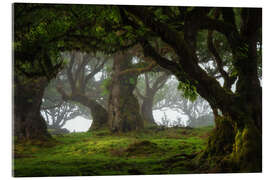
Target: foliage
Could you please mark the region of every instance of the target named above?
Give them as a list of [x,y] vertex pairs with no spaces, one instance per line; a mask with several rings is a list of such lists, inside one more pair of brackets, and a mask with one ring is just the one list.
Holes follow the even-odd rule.
[[183,97],[188,99],[192,101],[195,101],[198,95],[196,92],[196,87],[190,84],[184,83],[183,84],[180,80],[178,87],[178,89],[183,91]]
[[110,95],[109,94],[109,88],[111,85],[111,78],[106,78],[108,79],[103,80],[101,86],[102,91],[101,95],[104,96]]
[[33,75],[46,76],[49,78],[54,74],[55,75],[61,64],[61,59],[59,59],[59,51],[62,47],[63,42],[58,37],[69,30],[73,26],[70,22],[70,18],[64,15],[62,11],[56,11],[51,7],[38,4],[14,4],[14,30],[15,28],[14,36],[14,40],[15,68],[17,74],[17,70],[25,74],[33,76]]

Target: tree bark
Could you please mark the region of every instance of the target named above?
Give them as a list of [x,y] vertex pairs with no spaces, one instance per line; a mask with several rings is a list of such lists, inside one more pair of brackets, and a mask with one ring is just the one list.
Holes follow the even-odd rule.
[[104,108],[94,100],[91,99],[85,95],[80,93],[81,92],[73,91],[71,95],[66,94],[64,90],[63,90],[61,86],[58,86],[57,88],[58,92],[62,95],[63,100],[69,100],[78,102],[87,107],[88,107],[91,112],[91,115],[93,119],[91,126],[89,130],[97,130],[104,129],[108,128],[108,113],[106,109]]
[[42,101],[43,93],[45,89],[48,84],[48,80],[44,77],[34,78],[30,79],[22,76],[18,77],[15,74],[14,85],[14,104],[13,108],[14,116],[13,122],[14,132],[15,137],[19,140],[49,140],[51,137],[47,131],[46,123],[40,113],[40,108]]
[[169,77],[169,76],[168,72],[164,72],[164,74],[163,74],[156,79],[152,85],[151,87],[150,83],[149,78],[147,74],[143,74],[145,75],[145,92],[143,96],[137,88],[136,91],[136,95],[140,98],[142,102],[141,107],[141,111],[142,117],[146,125],[157,125],[155,122],[153,115],[153,108],[154,98],[159,89],[161,89],[164,85]]
[[[226,119],[226,123],[219,123],[217,127],[209,141],[214,143],[218,146],[217,150],[225,147],[229,147],[228,153],[224,153],[218,155],[210,154],[209,158],[214,161],[216,165],[222,165],[221,169],[231,168],[231,171],[244,172],[260,172],[262,167],[262,136],[261,132],[262,112],[262,93],[261,88],[257,74],[256,38],[258,38],[258,31],[261,25],[261,9],[257,8],[243,9],[242,14],[243,25],[240,34],[235,25],[233,9],[229,8],[222,9],[224,21],[210,19],[205,16],[198,16],[192,21],[198,23],[196,28],[200,29],[217,30],[225,35],[231,48],[233,56],[233,64],[238,74],[237,89],[235,94],[229,92],[222,88],[216,80],[207,75],[207,73],[200,68],[193,47],[186,42],[181,33],[170,27],[166,24],[155,19],[153,14],[146,8],[138,8],[129,6],[125,8],[137,17],[154,32],[158,34],[164,42],[168,43],[175,51],[180,58],[177,63],[172,62],[158,55],[150,44],[144,41],[143,43],[145,53],[152,57],[160,66],[169,70],[181,81],[189,83],[196,87],[197,92],[208,101],[212,108],[220,110]],[[234,140],[230,142],[225,141],[221,143],[215,143],[220,136],[226,138],[226,134]],[[210,152],[215,151],[216,146],[208,146],[205,152]],[[226,133],[221,133],[226,128],[225,124],[229,124],[227,129],[231,129]]]
[[141,108],[141,113],[144,120],[146,124],[153,125],[155,125],[156,124],[153,116],[153,112],[152,107],[153,109],[153,103],[154,97],[151,95],[146,96],[143,100],[143,102]]
[[133,92],[136,86],[138,74],[136,73],[129,73],[119,76],[120,72],[129,68],[132,66],[131,61],[132,56],[120,52],[114,57],[113,73],[112,80],[110,86],[110,92],[108,108],[109,116],[109,123],[110,127],[113,132],[125,132],[129,131],[136,130],[143,128],[143,120],[141,117],[139,110],[139,105],[138,101],[134,95]]
[[108,129],[108,114],[106,109],[104,108],[99,104],[95,101],[88,98],[88,99],[83,96],[77,95],[73,98],[75,99],[79,102],[86,106],[90,109],[93,120],[90,128],[89,131],[95,130]]

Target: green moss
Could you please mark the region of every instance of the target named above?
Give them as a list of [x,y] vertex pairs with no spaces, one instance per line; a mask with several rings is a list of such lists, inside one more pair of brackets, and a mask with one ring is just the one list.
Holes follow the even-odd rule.
[[261,136],[257,128],[253,125],[247,125],[243,128],[235,129],[231,126],[231,122],[230,119],[220,118],[216,119],[217,123],[217,127],[213,130],[208,140],[207,148],[199,154],[193,161],[194,165],[199,166],[203,166],[202,169],[212,169],[212,172],[260,172],[262,163],[261,160]]
[[253,126],[246,126],[244,129],[238,130],[237,134],[235,138],[235,143],[233,147],[233,151],[231,155],[230,156],[231,162],[235,165],[233,166],[238,166],[238,169],[244,172],[256,171],[260,172],[261,170],[262,163],[261,154],[261,137],[259,131]]
[[128,154],[128,156],[135,156],[146,155],[157,152],[158,151],[159,151],[157,144],[149,141],[148,140],[144,140],[142,141],[141,141],[130,144],[126,150],[126,151]]
[[[209,132],[210,128],[195,129],[171,128],[162,131],[150,130],[133,131],[128,133],[112,134],[106,130],[83,133],[72,133],[61,136],[53,136],[58,141],[52,146],[44,146],[40,144],[35,144],[16,143],[14,147],[14,152],[16,155],[14,161],[14,175],[18,177],[25,176],[64,176],[99,175],[141,174],[195,173],[196,172],[190,165],[190,160],[184,155],[192,155],[197,153],[205,147],[207,138],[203,138]],[[183,136],[184,131],[189,132]]]
[[217,156],[231,153],[235,135],[234,130],[231,124],[229,119],[225,117],[217,117],[219,118],[215,120],[218,122],[215,128],[210,136],[208,141],[207,152],[210,156]]
[[216,120],[216,127],[214,128],[210,134],[205,150],[198,154],[196,158],[193,159],[193,164],[201,169],[201,170],[206,171],[206,170],[210,172],[230,172],[232,171],[229,164],[227,162],[226,157],[232,153],[235,135],[234,129],[231,124],[231,119],[228,117],[216,117],[215,122]]

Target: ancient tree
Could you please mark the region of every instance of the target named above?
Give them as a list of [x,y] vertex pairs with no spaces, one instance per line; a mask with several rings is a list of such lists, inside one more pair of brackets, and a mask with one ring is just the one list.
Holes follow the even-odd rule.
[[[159,90],[163,87],[169,77],[169,76],[168,72],[164,72],[158,73],[157,72],[152,75],[151,77],[151,74],[145,73],[143,78],[144,82],[143,86],[144,86],[144,89],[142,89],[143,87],[136,87],[135,92],[137,96],[141,101],[141,113],[144,120],[145,121],[149,124],[151,125],[155,125],[156,124],[153,116],[153,112],[154,100],[155,96]],[[158,74],[159,76],[155,75]]]
[[14,134],[19,140],[28,139],[49,139],[50,137],[46,129],[46,124],[40,113],[40,106],[42,101],[43,93],[50,80],[55,76],[57,71],[61,68],[61,61],[57,61],[55,43],[59,42],[58,39],[52,42],[51,39],[55,36],[59,35],[59,31],[52,30],[52,27],[56,26],[60,19],[56,19],[50,23],[48,22],[55,18],[50,14],[46,14],[45,11],[39,10],[43,5],[37,5],[15,4],[14,7],[14,72],[14,104],[13,108],[14,114]]
[[63,101],[62,103],[52,107],[41,107],[41,112],[43,116],[45,119],[47,126],[48,129],[52,129],[59,130],[63,129],[67,122],[79,116],[87,116],[83,113],[87,113],[81,111],[81,108],[73,104],[66,102]]
[[138,101],[134,94],[134,92],[137,82],[138,77],[140,74],[150,70],[156,65],[152,62],[148,63],[143,62],[134,64],[132,62],[134,55],[137,50],[136,46],[128,51],[116,53],[114,57],[112,78],[109,86],[108,87],[110,91],[109,102],[108,106],[109,118],[110,127],[113,132],[123,132],[140,129],[144,127],[144,121],[140,113],[140,109]]
[[65,57],[69,58],[69,63],[67,69],[65,69],[65,76],[67,80],[69,88],[64,88],[64,84],[65,80],[64,77],[59,76],[58,79],[59,84],[57,88],[59,93],[62,95],[63,100],[68,101],[73,101],[78,102],[87,107],[88,107],[91,112],[91,115],[93,119],[90,129],[93,130],[108,128],[108,115],[107,111],[97,100],[100,94],[96,94],[96,91],[92,90],[97,87],[93,85],[95,81],[94,77],[103,67],[105,63],[109,57],[103,55],[99,57],[98,56],[94,56],[89,53],[81,53],[73,51],[73,52],[65,54]]
[[[19,139],[36,139],[49,140],[50,136],[47,131],[45,122],[40,113],[40,107],[44,90],[48,84],[56,75],[60,71],[64,64],[60,57],[61,52],[74,50],[78,50],[92,52],[98,49],[107,53],[112,53],[129,47],[133,44],[127,44],[121,45],[117,44],[111,40],[112,34],[103,31],[102,26],[106,23],[108,27],[118,22],[112,14],[110,8],[106,8],[102,6],[69,5],[37,4],[17,3],[13,5],[14,11],[14,31],[13,35],[14,67],[14,103],[13,107],[14,115],[14,135]],[[108,31],[113,31],[113,28]]]
[[[209,160],[214,160],[213,156],[218,156],[222,163],[219,164],[221,169],[231,168],[234,171],[261,171],[261,151],[262,107],[262,93],[258,73],[260,62],[260,57],[258,45],[261,40],[261,9],[257,8],[244,8],[240,9],[226,8],[204,8],[166,7],[162,8],[152,7],[139,7],[129,6],[122,9],[126,15],[133,14],[132,18],[126,18],[125,23],[133,27],[146,29],[144,38],[141,38],[141,43],[144,49],[145,54],[151,57],[161,66],[167,69],[178,78],[178,80],[184,83],[186,89],[195,89],[200,96],[207,100],[212,108],[216,117],[216,128],[209,140],[209,144],[202,158],[210,157]],[[218,70],[223,78],[225,83],[222,87],[217,80],[211,76],[198,64],[199,58],[196,53],[197,49],[197,34],[203,30],[209,31],[208,41],[211,40],[213,32],[223,35],[223,44],[227,44],[230,48],[231,69],[233,69],[233,74],[225,70],[222,63],[222,57],[218,57],[218,52],[216,47],[209,44],[208,49],[212,54],[218,66]],[[171,46],[178,57],[176,63],[165,57],[160,55],[151,44],[151,40],[145,37],[152,33],[161,38],[163,42]],[[236,89],[236,93],[231,92],[230,87],[235,80],[234,76],[237,76]],[[222,111],[222,116],[218,115],[217,110]]]

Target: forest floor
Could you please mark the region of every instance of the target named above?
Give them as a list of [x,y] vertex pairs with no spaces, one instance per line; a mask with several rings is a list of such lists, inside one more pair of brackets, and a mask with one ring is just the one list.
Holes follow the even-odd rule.
[[194,157],[197,153],[203,150],[206,145],[209,134],[213,127],[205,127],[192,129],[182,128],[148,129],[141,131],[122,134],[112,134],[107,131],[102,131],[79,133],[72,133],[64,135],[53,136],[56,141],[48,143],[36,142],[34,145],[29,143],[15,143],[13,148],[14,150],[13,173],[15,177],[42,176],[68,176],[113,175],[144,174],[176,174],[199,173],[191,164],[190,159]]

